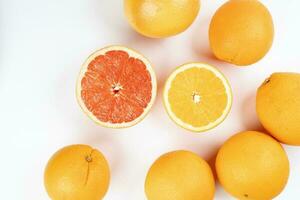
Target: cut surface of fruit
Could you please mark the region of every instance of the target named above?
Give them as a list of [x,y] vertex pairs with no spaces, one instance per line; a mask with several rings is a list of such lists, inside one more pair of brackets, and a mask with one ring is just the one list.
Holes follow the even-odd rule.
[[143,119],[150,109],[155,99],[157,87],[155,75],[149,61],[140,54],[128,48],[120,46],[110,46],[97,51],[90,56],[84,64],[80,73],[77,84],[77,98],[81,107],[93,121],[105,127],[118,128],[128,127],[134,125]]
[[230,110],[232,102],[232,96],[231,89],[228,82],[221,72],[209,65],[201,63],[188,63],[178,68],[171,74],[166,82],[163,97],[166,110],[172,120],[177,124],[186,129],[197,132],[200,132],[211,129],[221,123],[226,117]]

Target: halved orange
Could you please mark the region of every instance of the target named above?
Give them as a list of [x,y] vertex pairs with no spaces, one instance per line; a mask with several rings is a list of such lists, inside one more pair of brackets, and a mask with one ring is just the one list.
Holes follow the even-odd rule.
[[217,69],[207,64],[199,63],[188,63],[177,68],[168,78],[165,85],[163,97],[166,110],[172,120],[180,126],[191,131],[200,132],[208,130],[220,124],[226,117],[230,110],[232,102],[232,94],[230,85],[224,75]]
[[157,88],[156,76],[148,60],[140,54],[135,51],[123,46],[109,46],[97,51],[90,56],[82,66],[77,83],[77,99],[84,112],[94,121],[102,126],[114,128],[120,128],[129,127],[136,124],[144,118],[149,111],[155,100]]

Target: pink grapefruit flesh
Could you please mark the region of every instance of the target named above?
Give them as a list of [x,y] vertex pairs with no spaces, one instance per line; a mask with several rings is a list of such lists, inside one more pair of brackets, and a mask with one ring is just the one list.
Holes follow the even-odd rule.
[[95,121],[102,125],[116,128],[132,126],[141,120],[148,111],[152,104],[156,93],[156,81],[154,73],[148,61],[138,53],[125,47],[113,46],[99,50],[90,57],[84,65],[80,74],[77,89],[77,97],[79,94],[79,103],[86,113]]

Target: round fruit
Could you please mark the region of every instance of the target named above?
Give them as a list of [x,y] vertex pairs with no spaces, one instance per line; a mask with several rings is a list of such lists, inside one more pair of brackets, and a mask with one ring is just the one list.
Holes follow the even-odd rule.
[[214,196],[215,187],[214,178],[211,170],[208,164],[201,158],[197,155],[191,152],[185,151],[175,151],[163,155],[154,162],[149,171],[146,178],[145,185],[145,189],[146,195],[148,200],[212,200]]
[[166,82],[163,95],[164,103],[166,110],[170,117],[175,123],[184,128],[191,131],[200,132],[208,130],[220,124],[226,117],[230,110],[232,102],[232,96],[231,89],[228,82],[221,72],[215,68],[206,64],[200,63],[189,63],[177,68],[169,77]]
[[102,126],[114,128],[120,128],[129,127],[136,124],[142,120],[149,111],[153,104],[156,96],[157,84],[155,74],[148,60],[138,53],[125,47],[119,46],[110,46],[97,51],[88,58],[81,69],[77,84],[77,99],[84,112],[94,121]]
[[289,174],[289,162],[286,154],[279,142],[267,135],[259,132],[251,131],[247,131],[235,135],[225,142],[217,154],[216,163],[216,169],[219,180],[221,184],[225,189],[225,190],[238,199],[250,199],[261,200],[272,199],[280,193],[284,188],[287,182]]
[[281,142],[292,145],[300,145],[300,74],[294,73],[274,73],[267,79],[257,91],[256,104],[256,108],[258,116],[263,126],[277,139]]
[[85,199],[92,200],[98,200],[103,198],[108,189],[110,177],[109,166],[103,155],[97,150],[85,145],[71,145],[63,148],[56,152],[49,161],[45,170],[44,179],[44,183],[49,196],[54,200],[81,200]]
[[192,24],[196,17],[199,11],[200,7],[200,0],[163,0],[165,1],[157,0],[125,0],[124,3],[125,14],[131,26],[138,32],[143,35],[154,38],[161,38],[170,36],[175,35],[182,32],[188,28]]
[[266,55],[272,45],[274,34],[274,30],[272,16],[264,5],[257,0],[230,0],[218,9],[213,17],[210,25],[209,34],[210,45],[216,57],[221,60],[238,65],[249,65],[258,61]]

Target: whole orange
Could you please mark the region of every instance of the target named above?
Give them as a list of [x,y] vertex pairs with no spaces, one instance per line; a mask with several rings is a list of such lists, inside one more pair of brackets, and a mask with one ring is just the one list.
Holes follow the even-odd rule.
[[254,131],[245,131],[247,132],[242,132],[235,135],[225,142],[218,152],[216,160],[216,169],[219,181],[226,191],[238,199],[245,200],[245,199],[258,200],[263,200],[272,199],[280,193],[284,188],[287,182],[289,175],[289,161],[286,153],[280,144],[274,139],[266,134]]
[[300,146],[300,73],[283,72],[279,73],[278,72],[273,74],[257,89],[256,104],[256,110],[260,121],[266,130],[274,137],[281,142],[287,144]]
[[148,172],[145,183],[145,189],[146,195],[148,200],[212,200],[214,196],[215,186],[214,178],[211,169],[205,160],[204,160],[194,153],[187,151],[180,150],[182,151],[175,151],[167,153],[158,158],[153,164]]
[[271,47],[274,35],[274,30],[272,17],[267,8],[257,0],[230,0],[219,8],[214,15],[210,23],[209,34],[210,45],[213,52],[218,59],[241,66],[253,64],[265,56]]
[[197,16],[200,8],[200,0],[124,0],[124,7],[125,15],[130,25],[139,33],[145,36],[153,38],[163,38],[175,35],[180,33],[186,30],[193,22]]
[[103,155],[98,150],[86,145],[71,145],[63,148],[56,152],[49,161],[46,167],[44,177],[44,184],[49,196],[53,200],[99,200],[103,198],[108,189],[110,177],[109,167],[107,162]]

